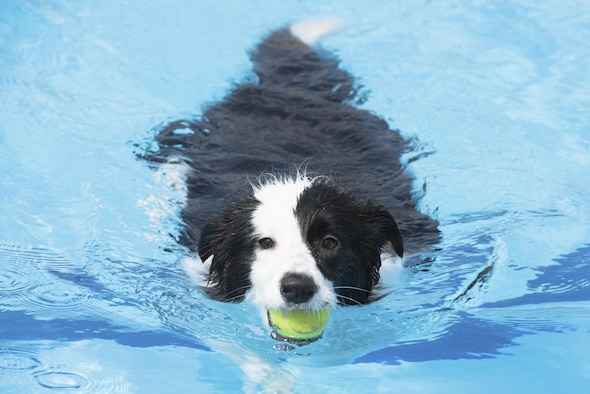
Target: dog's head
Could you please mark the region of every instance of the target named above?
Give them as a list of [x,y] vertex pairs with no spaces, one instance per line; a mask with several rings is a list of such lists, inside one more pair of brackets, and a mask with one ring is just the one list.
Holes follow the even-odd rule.
[[210,263],[208,291],[213,298],[224,301],[240,301],[246,298],[264,311],[271,309],[295,309],[318,310],[337,304],[363,304],[368,302],[373,288],[378,281],[382,249],[389,243],[398,256],[404,255],[402,239],[394,218],[382,207],[357,198],[334,185],[325,178],[313,179],[300,175],[295,178],[274,178],[255,187],[252,195],[236,203],[202,230],[198,250],[202,261]]

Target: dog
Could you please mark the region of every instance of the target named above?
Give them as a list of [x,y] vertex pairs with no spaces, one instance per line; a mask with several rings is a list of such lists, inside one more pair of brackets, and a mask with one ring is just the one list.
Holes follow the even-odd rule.
[[270,310],[297,310],[316,311],[341,305],[364,305],[387,294],[387,289],[379,290],[380,274],[386,264],[399,264],[406,253],[426,249],[439,241],[438,222],[417,209],[412,176],[400,162],[401,155],[411,150],[411,141],[390,128],[382,118],[354,106],[359,94],[355,81],[334,56],[316,49],[315,44],[321,37],[340,28],[336,20],[317,20],[298,23],[272,32],[250,53],[256,79],[239,84],[220,102],[206,108],[199,118],[172,121],[161,127],[156,137],[158,149],[149,156],[152,161],[183,164],[186,168],[187,200],[181,213],[183,228],[178,241],[196,256],[184,265],[192,275],[205,271],[203,287],[211,298],[225,302],[251,301],[264,314]]

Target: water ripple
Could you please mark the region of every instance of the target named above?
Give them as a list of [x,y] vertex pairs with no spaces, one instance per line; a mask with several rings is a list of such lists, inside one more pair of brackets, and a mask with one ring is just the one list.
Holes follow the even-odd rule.
[[[76,365],[75,369],[68,366],[61,354],[45,354],[45,362],[35,349],[20,347],[0,347],[0,392],[35,392],[39,391],[32,388],[31,384],[36,385],[44,392],[48,390],[54,390],[58,392],[100,392],[117,393],[129,391],[129,385],[125,382],[124,375],[111,371],[98,369],[90,363]],[[53,363],[48,362],[49,357],[55,359]]]
[[86,389],[89,384],[88,379],[81,375],[73,372],[51,371],[44,371],[33,375],[33,378],[36,383],[45,388],[55,390],[79,390]]
[[48,309],[55,308],[61,311],[70,311],[81,310],[87,307],[91,297],[84,289],[77,288],[72,285],[60,283],[44,283],[33,286],[30,290],[29,296],[22,303],[32,309],[36,310],[41,309]]
[[42,362],[37,357],[37,353],[26,349],[14,348],[0,348],[0,375],[2,375],[2,371],[23,371],[32,370],[41,366]]
[[18,309],[17,305],[22,303],[25,298],[29,297],[30,291],[35,285],[37,272],[31,272],[27,268],[27,259],[22,257],[20,248],[8,247],[4,245],[0,245],[0,260],[2,268],[0,272],[0,306],[9,309]]
[[0,295],[2,298],[10,296],[27,290],[34,284],[30,278],[21,271],[17,270],[13,267],[8,267],[4,266],[2,271],[0,271]]
[[31,374],[32,381],[44,389],[55,390],[59,392],[66,391],[97,393],[120,393],[129,391],[129,386],[124,380],[123,375],[110,371],[92,370],[88,370],[83,367],[77,371],[67,370],[61,365],[60,367],[52,367],[36,371]]
[[80,310],[88,306],[91,295],[87,290],[68,282],[59,280],[54,271],[61,271],[71,269],[71,264],[63,257],[57,253],[47,249],[39,248],[24,247],[13,245],[0,244],[0,265],[2,269],[0,273],[0,307],[9,310],[45,311],[53,309],[64,311]]

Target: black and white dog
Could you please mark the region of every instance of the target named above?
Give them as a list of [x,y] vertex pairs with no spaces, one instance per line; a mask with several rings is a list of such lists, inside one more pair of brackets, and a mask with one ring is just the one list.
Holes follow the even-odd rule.
[[382,264],[402,261],[403,252],[420,250],[437,242],[439,235],[436,221],[417,210],[413,194],[413,179],[400,163],[400,156],[411,149],[410,143],[378,116],[352,106],[357,92],[352,76],[339,67],[339,60],[311,48],[317,39],[339,26],[333,19],[296,24],[272,33],[250,53],[257,80],[240,84],[221,102],[207,108],[200,119],[174,121],[164,126],[157,136],[159,151],[149,159],[183,164],[189,169],[186,173],[187,200],[181,214],[184,228],[179,242],[198,255],[186,268],[193,273],[207,266],[206,289],[211,298],[223,301],[251,301],[263,311],[271,309],[286,310],[294,309],[317,310],[338,304],[355,305],[368,303],[375,298]]

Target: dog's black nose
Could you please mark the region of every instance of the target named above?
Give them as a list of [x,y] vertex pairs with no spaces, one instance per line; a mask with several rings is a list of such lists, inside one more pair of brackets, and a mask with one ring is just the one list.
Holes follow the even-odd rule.
[[286,302],[300,304],[307,302],[313,297],[317,290],[317,287],[314,281],[310,276],[298,273],[287,273],[282,279],[280,283],[280,289],[282,297]]

